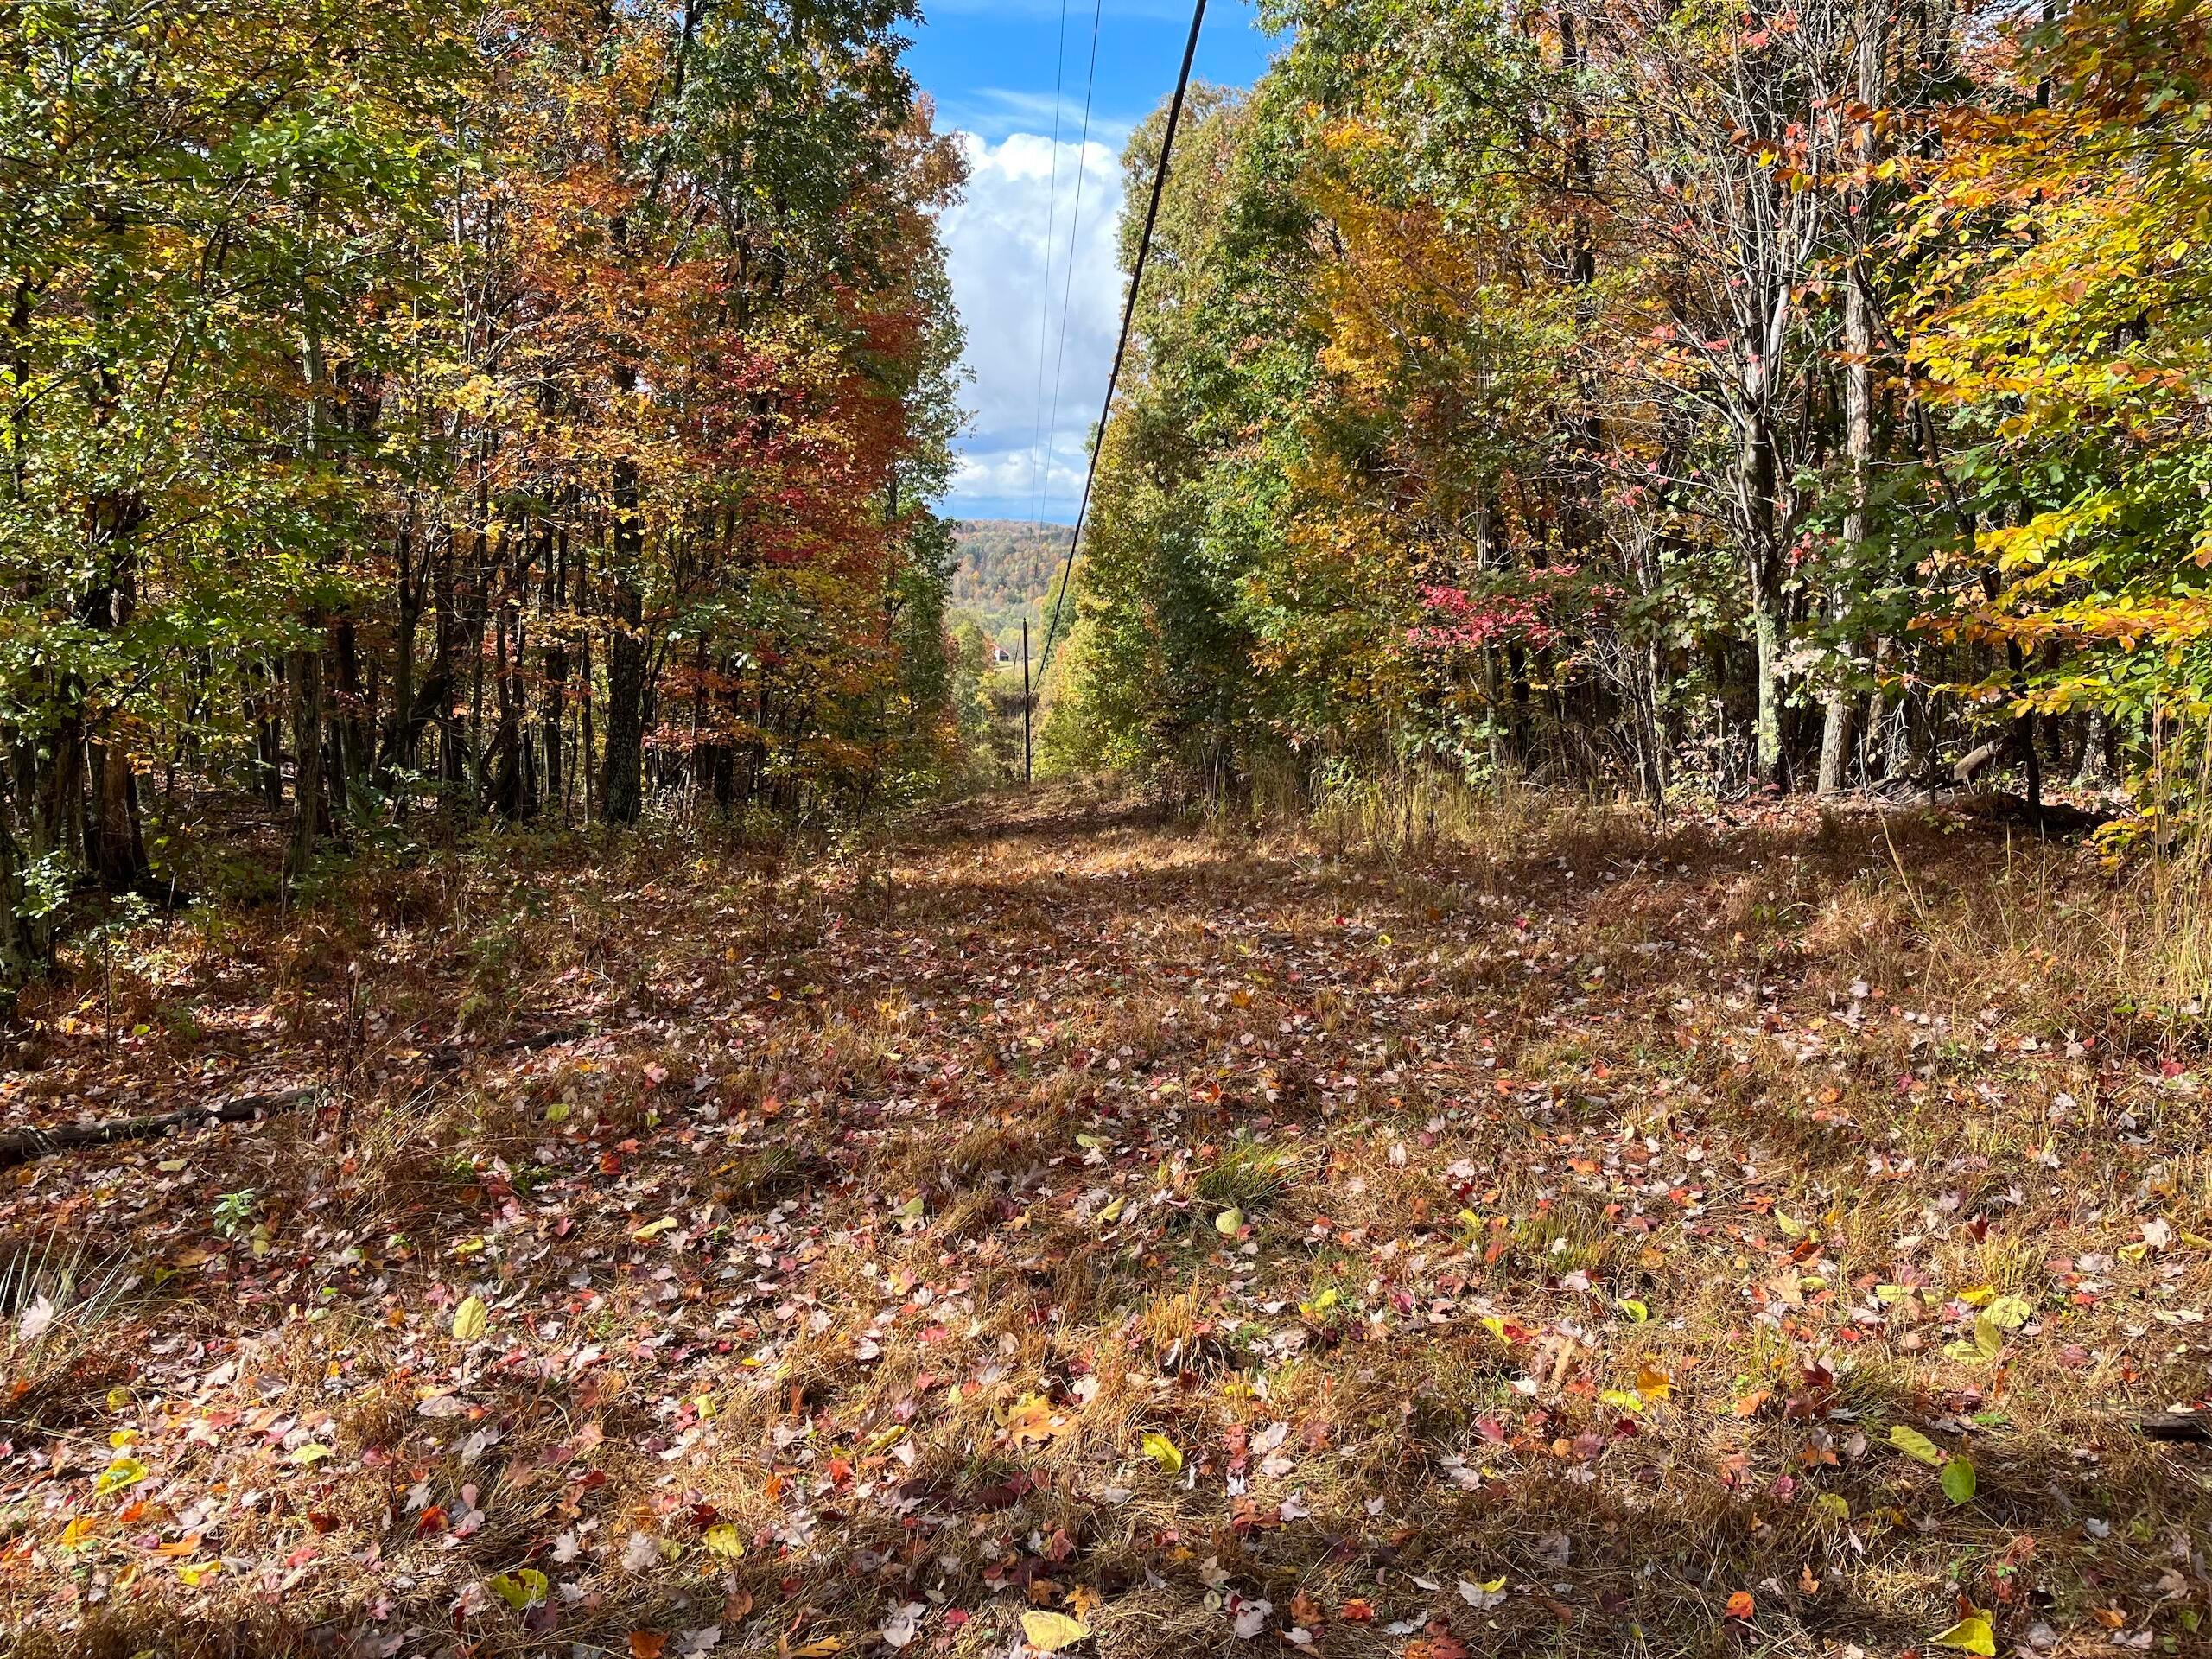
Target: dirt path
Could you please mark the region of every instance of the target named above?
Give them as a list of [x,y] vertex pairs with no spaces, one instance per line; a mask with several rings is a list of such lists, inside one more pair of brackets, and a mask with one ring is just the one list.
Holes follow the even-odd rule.
[[361,890],[303,919],[250,918],[137,942],[116,1003],[79,994],[35,1007],[0,1100],[9,1127],[313,1084],[325,1104],[293,1116],[42,1158],[0,1177],[0,1236],[12,1249],[0,1433],[0,1619],[29,1653],[997,1653],[1087,1633],[1104,1654],[1829,1653],[1961,1644],[2048,1653],[2193,1641],[2211,1511],[2200,1453],[2144,1443],[2131,1414],[2204,1395],[2209,1185],[2190,1072],[2123,1060],[2050,1028],[2048,1001],[1983,1007],[1935,995],[1923,895],[1885,889],[1878,849],[1783,828],[1660,842],[1624,823],[1500,819],[1478,851],[1406,865],[1333,858],[1302,842],[1196,834],[1140,812],[1057,796],[976,805],[810,870],[536,843]]

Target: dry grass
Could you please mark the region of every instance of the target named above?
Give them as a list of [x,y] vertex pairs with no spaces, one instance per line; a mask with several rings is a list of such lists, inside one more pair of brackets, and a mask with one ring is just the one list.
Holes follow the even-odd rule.
[[[531,842],[374,884],[302,917],[229,916],[141,941],[123,1041],[69,993],[34,1001],[7,1111],[67,1116],[237,1077],[327,1080],[338,1103],[318,1116],[46,1161],[0,1185],[0,1230],[52,1237],[162,1287],[86,1325],[135,1360],[128,1387],[79,1381],[11,1426],[0,1460],[0,1622],[25,1654],[569,1652],[719,1628],[724,1653],[866,1651],[913,1604],[920,1651],[1005,1654],[1028,1608],[1077,1612],[1113,1656],[1248,1650],[1231,1620],[1339,1656],[1489,1652],[1832,1655],[1923,1648],[1968,1605],[1992,1612],[2001,1651],[2196,1649],[2212,1507],[2202,1454],[2144,1442],[2136,1414],[2206,1396],[2212,1192],[2183,877],[2114,878],[2073,854],[1911,818],[1668,828],[1524,797],[1391,803],[1338,798],[1319,831],[1181,830],[1100,800],[1012,800],[798,869],[653,845]],[[1902,1425],[1972,1460],[1978,1489],[1958,1505],[1887,1436]],[[550,1601],[517,1612],[484,1586],[543,1572]],[[482,1340],[455,1339],[454,1309],[474,1294],[489,1312]]]

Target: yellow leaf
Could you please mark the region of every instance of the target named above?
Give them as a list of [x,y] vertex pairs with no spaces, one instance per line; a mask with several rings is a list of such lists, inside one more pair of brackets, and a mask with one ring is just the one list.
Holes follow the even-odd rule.
[[703,1543],[709,1551],[725,1559],[734,1560],[741,1558],[746,1553],[742,1538],[737,1528],[727,1522],[709,1528],[703,1536]]
[[70,1521],[65,1529],[60,1541],[62,1547],[73,1549],[80,1546],[92,1531],[97,1523],[95,1516],[79,1516]]
[[1234,1237],[1243,1225],[1244,1219],[1241,1209],[1233,1206],[1217,1216],[1214,1224],[1217,1231],[1225,1236]]
[[1900,1425],[1892,1427],[1887,1439],[1892,1446],[1907,1455],[1931,1467],[1940,1467],[1946,1460],[1943,1453],[1927,1436],[1910,1427]]
[[95,1494],[103,1496],[137,1484],[145,1479],[150,1471],[147,1465],[135,1457],[124,1455],[115,1459],[96,1479],[94,1486]]
[[180,1581],[188,1587],[195,1587],[207,1580],[217,1575],[222,1569],[222,1561],[218,1558],[201,1562],[181,1562],[176,1570]]
[[1302,1317],[1317,1321],[1337,1307],[1341,1300],[1339,1294],[1334,1287],[1329,1287],[1312,1300],[1300,1303],[1299,1311]]
[[632,1237],[640,1240],[647,1240],[675,1229],[677,1224],[674,1217],[664,1217],[633,1230]]
[[1141,1451],[1165,1471],[1172,1475],[1180,1471],[1184,1465],[1184,1457],[1179,1447],[1165,1434],[1154,1432],[1146,1433],[1141,1439]]
[[1100,1225],[1110,1224],[1119,1219],[1126,1208],[1127,1197],[1117,1197],[1099,1211],[1096,1219]]
[[1023,1614],[1020,1621],[1025,1641],[1040,1654],[1051,1654],[1084,1640],[1091,1632],[1083,1623],[1065,1614],[1033,1610]]
[[480,1297],[472,1294],[462,1301],[456,1308],[452,1325],[452,1333],[456,1339],[464,1342],[473,1342],[484,1336],[488,1322],[488,1313],[486,1305]]
[[318,1443],[311,1442],[301,1445],[292,1453],[291,1461],[301,1465],[309,1465],[334,1455],[330,1448]]
[[1993,1659],[1995,1652],[1993,1626],[1987,1615],[1977,1612],[1959,1621],[1934,1638],[1934,1645],[1953,1649]]

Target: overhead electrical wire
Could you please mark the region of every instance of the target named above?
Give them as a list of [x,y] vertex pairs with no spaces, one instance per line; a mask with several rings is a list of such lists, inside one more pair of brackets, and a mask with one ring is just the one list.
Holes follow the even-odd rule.
[[[1040,310],[1036,387],[1031,460],[1031,518],[1033,521],[1041,507],[1046,459],[1045,409],[1046,347],[1050,334],[1049,294],[1057,219],[1058,155],[1064,82],[1065,33],[1069,0],[1060,0],[1053,100],[1053,125],[1049,158],[1048,208],[1044,247],[1044,270],[1040,292],[1047,297]],[[1071,236],[1070,258],[1073,258],[1073,243]]]
[[[1054,460],[1065,353],[1071,308],[1072,278],[1076,265],[1088,145],[1103,0],[1094,0],[1094,12],[1079,140],[1077,149],[1075,188],[1070,226],[1068,257],[1065,271],[1058,346],[1054,359],[1052,394],[1045,425],[1045,475],[1048,487]],[[1045,307],[1049,313],[1049,286]]]
[[1096,475],[1105,429],[1127,348],[1147,257],[1205,15],[1206,0],[1196,0],[1176,86],[1169,105],[1109,378],[1075,523],[1071,531],[1038,671],[1039,683],[1049,667],[1072,570]]

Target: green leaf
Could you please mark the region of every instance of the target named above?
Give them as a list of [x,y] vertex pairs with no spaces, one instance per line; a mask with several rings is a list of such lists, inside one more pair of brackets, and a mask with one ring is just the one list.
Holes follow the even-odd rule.
[[1891,1427],[1888,1438],[1891,1446],[1930,1467],[1941,1467],[1944,1461],[1944,1454],[1925,1434],[1908,1427],[1901,1425]]
[[520,1611],[545,1599],[550,1586],[546,1575],[537,1569],[524,1567],[512,1574],[501,1573],[486,1580],[486,1587],[517,1611]]
[[1643,1301],[1633,1299],[1622,1299],[1615,1305],[1632,1323],[1640,1324],[1647,1322],[1650,1317],[1649,1308]]
[[1972,1500],[1976,1491],[1976,1473],[1971,1460],[1962,1455],[1950,1458],[1942,1466],[1940,1481],[1942,1490],[1955,1504],[1963,1504]]
[[1214,1224],[1217,1231],[1225,1236],[1233,1238],[1243,1224],[1244,1218],[1241,1209],[1233,1206],[1217,1216]]

